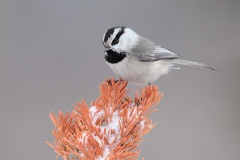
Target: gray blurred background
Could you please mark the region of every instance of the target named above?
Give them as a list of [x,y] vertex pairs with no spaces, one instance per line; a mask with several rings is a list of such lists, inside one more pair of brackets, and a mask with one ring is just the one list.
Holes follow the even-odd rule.
[[[151,133],[146,136],[141,146],[141,157],[153,160],[240,160],[240,154],[240,29],[240,0],[178,0],[144,1],[136,0],[130,1],[124,0],[114,1],[110,0],[100,1],[60,0],[0,0],[0,7],[0,145],[0,159],[38,160],[49,159],[55,159],[55,154],[52,149],[45,144],[46,139],[52,143],[53,139],[51,132],[53,125],[49,118],[49,112],[58,110],[69,111],[73,109],[72,104],[84,98],[89,103],[99,96],[99,84],[114,74],[106,64],[103,55],[102,37],[105,30],[111,27],[121,25],[130,27],[140,34],[162,45],[185,58],[207,63],[219,68],[221,72],[216,72],[208,70],[182,66],[180,70],[173,70],[170,75],[162,76],[156,83],[165,95],[158,106],[159,110],[151,116],[157,125]],[[132,91],[141,87],[130,84]]]

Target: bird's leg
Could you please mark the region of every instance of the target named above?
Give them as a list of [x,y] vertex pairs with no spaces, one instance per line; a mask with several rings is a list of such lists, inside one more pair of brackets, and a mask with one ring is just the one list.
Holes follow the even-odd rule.
[[116,80],[115,81],[116,84],[119,80],[120,82],[120,83],[124,81],[120,76],[120,79]]
[[[115,80],[115,84],[116,83],[119,81],[120,81],[120,83],[124,81],[120,76],[120,79],[118,80]],[[108,80],[108,84],[111,85],[112,85],[112,81],[110,80]]]
[[112,85],[112,83],[110,79],[109,78],[108,83],[111,87]]
[[142,102],[143,99],[141,97],[139,100],[138,98],[135,102],[136,106],[140,106]]

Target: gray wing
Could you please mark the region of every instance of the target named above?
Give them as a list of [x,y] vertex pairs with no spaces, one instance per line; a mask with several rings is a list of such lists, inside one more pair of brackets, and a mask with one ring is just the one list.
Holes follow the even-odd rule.
[[181,57],[174,53],[160,46],[155,46],[155,49],[154,50],[139,54],[138,59],[141,61],[157,61],[163,59],[177,59],[181,58]]

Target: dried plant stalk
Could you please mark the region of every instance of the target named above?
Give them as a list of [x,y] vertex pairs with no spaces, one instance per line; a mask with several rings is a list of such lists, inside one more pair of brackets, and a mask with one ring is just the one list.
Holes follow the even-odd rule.
[[137,159],[140,151],[136,149],[143,140],[143,136],[152,130],[155,125],[148,116],[157,109],[152,109],[160,100],[162,96],[162,93],[158,92],[158,87],[153,85],[144,87],[141,91],[141,93],[136,92],[134,100],[127,96],[128,91],[126,88],[128,82],[121,80],[116,82],[112,79],[106,81],[100,85],[100,95],[98,99],[92,103],[90,109],[87,105],[84,100],[74,105],[74,110],[70,113],[63,114],[60,110],[56,116],[51,112],[50,117],[55,127],[52,132],[55,138],[53,144],[46,142],[49,146],[51,146],[57,154],[57,156],[61,155],[64,160],[107,160],[124,159],[128,160]]

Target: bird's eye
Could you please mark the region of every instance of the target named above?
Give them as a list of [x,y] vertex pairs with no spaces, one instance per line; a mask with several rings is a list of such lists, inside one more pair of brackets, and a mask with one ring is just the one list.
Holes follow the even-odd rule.
[[119,43],[119,40],[122,35],[124,32],[124,27],[120,28],[120,30],[117,34],[112,42],[112,45],[115,45]]
[[119,43],[119,39],[117,38],[116,38],[112,41],[112,45],[118,44]]

